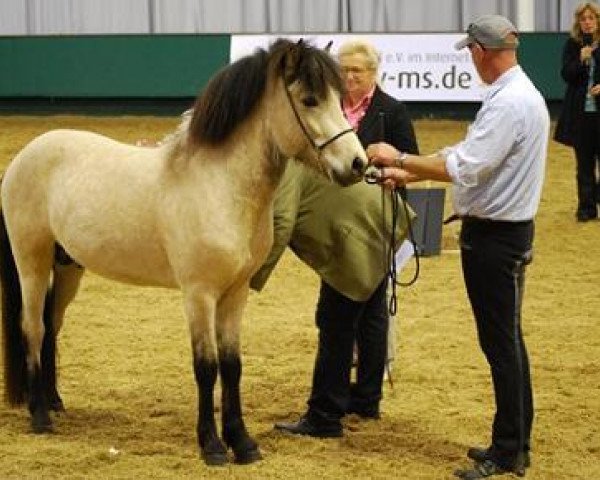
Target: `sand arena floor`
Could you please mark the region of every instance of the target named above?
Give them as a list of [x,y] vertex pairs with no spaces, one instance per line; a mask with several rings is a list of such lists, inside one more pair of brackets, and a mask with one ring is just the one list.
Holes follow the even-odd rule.
[[[487,367],[477,344],[475,329],[463,285],[456,246],[457,224],[443,228],[443,254],[423,259],[418,284],[400,291],[398,346],[393,388],[386,384],[381,421],[363,421],[352,416],[346,419],[346,437],[334,440],[288,437],[273,431],[273,422],[294,418],[305,409],[315,352],[316,331],[313,315],[319,279],[291,254],[287,252],[263,293],[250,295],[243,331],[243,400],[247,425],[260,443],[265,460],[252,465],[208,469],[199,459],[195,433],[196,397],[187,329],[178,292],[121,285],[87,272],[79,295],[69,310],[60,340],[60,385],[67,412],[55,418],[56,434],[39,436],[30,435],[26,410],[0,406],[0,478],[5,479],[315,479],[448,479],[455,468],[466,466],[465,452],[468,446],[488,444],[493,401]],[[600,473],[600,221],[578,224],[573,220],[576,205],[573,156],[570,150],[551,142],[543,197],[538,217],[535,259],[528,272],[523,326],[530,353],[536,406],[533,440],[533,465],[527,479],[596,479]],[[177,118],[48,116],[44,117],[0,117],[0,165],[2,169],[26,142],[48,129],[68,127],[93,130],[129,143],[141,138],[158,139],[176,126]],[[426,154],[463,137],[467,123],[429,120],[415,122],[421,150]]]

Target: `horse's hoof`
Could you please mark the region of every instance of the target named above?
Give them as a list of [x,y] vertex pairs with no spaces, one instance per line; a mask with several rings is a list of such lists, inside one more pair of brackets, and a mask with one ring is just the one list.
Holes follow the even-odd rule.
[[54,433],[54,429],[52,425],[42,425],[34,424],[36,425],[32,425],[32,432],[35,434],[45,434]]
[[206,452],[202,451],[201,455],[206,465],[211,466],[220,466],[224,465],[228,463],[228,458],[226,452]]
[[243,438],[237,438],[237,442],[233,442],[231,436],[227,434],[224,434],[224,438],[226,443],[232,450],[234,454],[234,462],[237,464],[249,464],[263,459],[257,443],[250,437],[246,434]]
[[33,433],[38,434],[53,433],[54,429],[51,421],[49,417],[43,418],[37,418],[33,417],[31,422],[31,426]]
[[234,460],[236,464],[248,464],[253,463],[262,459],[263,458],[258,447],[252,449],[241,451],[234,451],[235,460]]

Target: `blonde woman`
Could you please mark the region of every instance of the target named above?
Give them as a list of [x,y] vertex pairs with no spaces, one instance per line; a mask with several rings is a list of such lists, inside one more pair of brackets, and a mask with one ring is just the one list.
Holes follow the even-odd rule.
[[600,48],[598,48],[600,39],[600,6],[593,2],[586,2],[576,7],[570,36],[566,41],[563,52],[561,75],[567,84],[567,88],[563,104],[563,110],[558,122],[554,137],[556,141],[573,147],[577,164],[576,174],[578,198],[576,218],[580,223],[598,218],[597,204],[600,200],[599,179],[595,169],[600,167]]

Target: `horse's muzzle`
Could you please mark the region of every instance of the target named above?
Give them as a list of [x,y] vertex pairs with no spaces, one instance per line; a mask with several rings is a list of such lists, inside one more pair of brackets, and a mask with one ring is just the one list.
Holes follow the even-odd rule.
[[364,174],[366,170],[368,163],[368,162],[363,159],[359,157],[355,157],[352,163],[351,169],[357,176],[362,177]]

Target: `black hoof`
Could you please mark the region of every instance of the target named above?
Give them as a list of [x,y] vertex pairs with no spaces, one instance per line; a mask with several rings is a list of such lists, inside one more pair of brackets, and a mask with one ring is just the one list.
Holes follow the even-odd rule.
[[228,458],[226,452],[209,452],[201,451],[201,455],[206,465],[211,466],[220,466],[224,465],[228,463]]
[[258,447],[252,449],[240,451],[234,451],[234,460],[236,464],[248,464],[253,463],[262,459],[263,458]]
[[227,450],[224,445],[218,437],[213,436],[200,443],[201,456],[207,466],[219,466],[227,464],[228,462]]
[[50,417],[46,414],[36,414],[32,417],[31,422],[31,426],[33,433],[37,434],[52,433],[53,431],[53,426]]
[[244,428],[240,434],[234,435],[231,430],[224,432],[223,437],[226,445],[231,448],[234,454],[234,462],[237,464],[249,464],[261,460],[262,458],[257,442],[250,437]]

